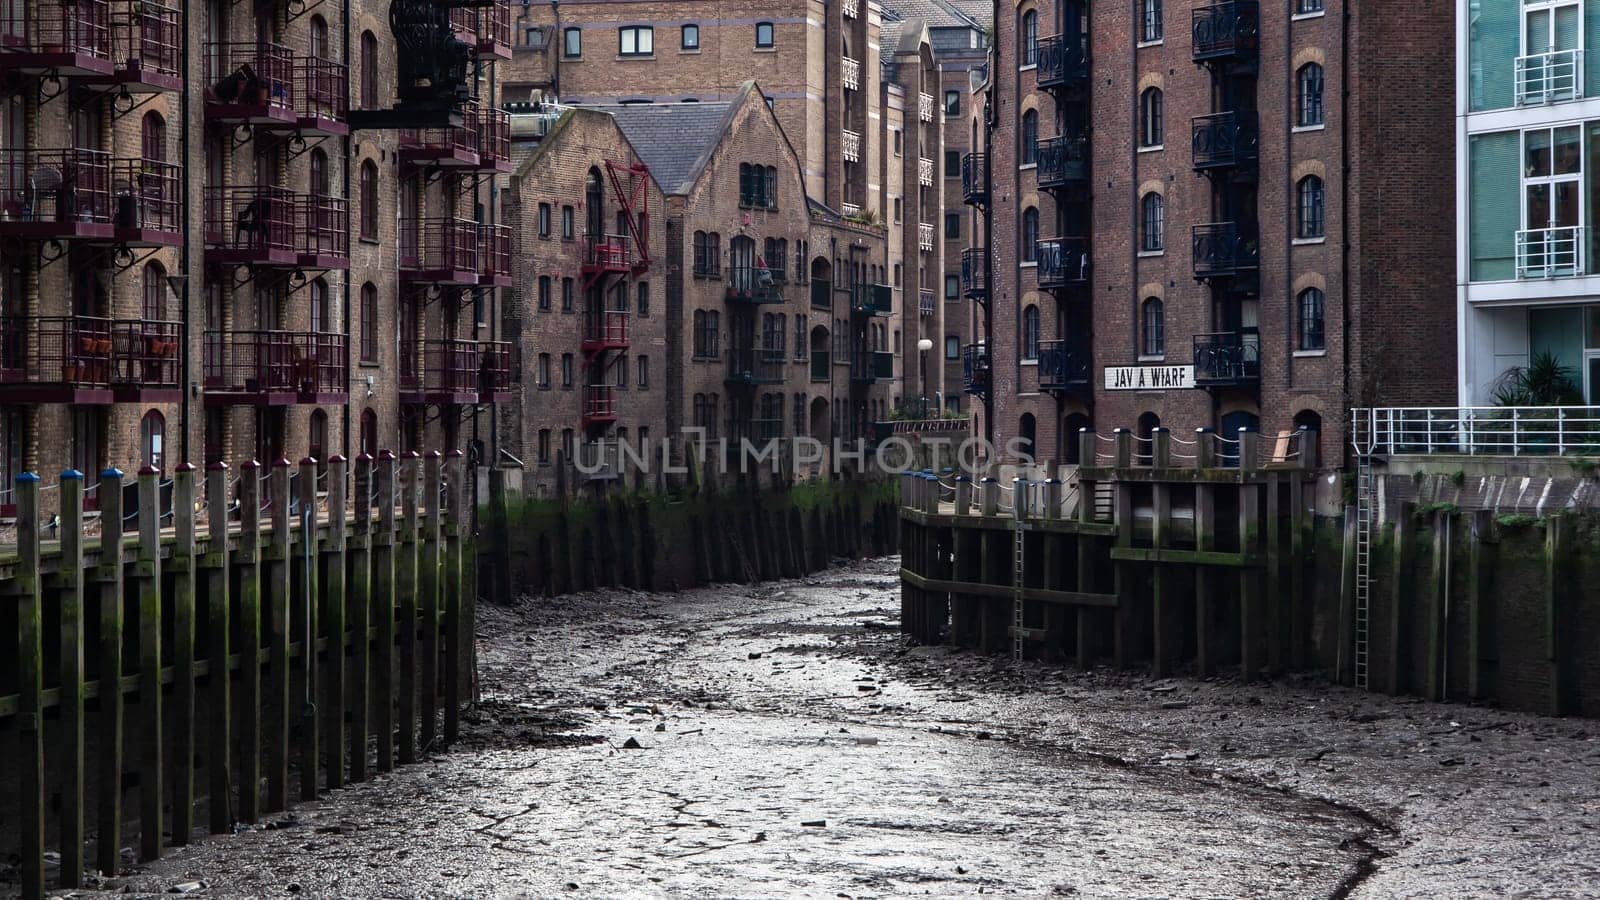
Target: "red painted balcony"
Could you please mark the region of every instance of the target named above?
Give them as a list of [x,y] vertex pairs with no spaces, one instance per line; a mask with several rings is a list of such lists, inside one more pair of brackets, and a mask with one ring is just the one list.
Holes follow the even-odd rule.
[[507,173],[513,172],[510,156],[511,137],[509,113],[502,109],[493,107],[483,109],[468,107],[466,115],[470,118],[476,116],[478,135],[479,170]]
[[112,54],[110,5],[106,0],[10,0],[0,11],[0,70],[33,74],[51,72],[59,76],[109,78],[115,70]]
[[298,264],[301,268],[345,270],[349,268],[349,216],[348,201],[342,198],[313,195],[302,195],[297,198],[296,235],[299,241],[297,248]]
[[480,253],[480,267],[479,284],[484,286],[507,287],[512,285],[511,258],[512,233],[510,226],[481,224],[478,226]]
[[435,339],[401,346],[399,387],[401,403],[439,405],[470,405],[478,403],[481,359],[477,341],[454,339]]
[[184,85],[182,66],[182,24],[180,7],[150,0],[113,0],[110,13],[112,58],[115,69],[109,82],[132,93],[155,93],[181,90]]
[[0,152],[0,236],[29,240],[109,240],[113,238],[111,190],[111,160],[109,154],[99,151],[71,149],[13,149]]
[[581,348],[586,354],[614,350],[626,349],[629,345],[628,334],[628,312],[620,310],[603,310],[586,312]]
[[43,317],[17,317],[0,320],[0,396],[5,402],[32,403],[108,404],[113,402],[152,403],[181,402],[179,375],[181,323],[165,321],[113,319],[81,316]]
[[206,331],[203,368],[207,404],[213,405],[241,405],[274,406],[302,404],[333,405],[348,401],[346,361],[347,338],[344,334],[263,330],[259,331]]
[[475,168],[480,165],[479,140],[480,118],[476,102],[463,103],[463,126],[419,129],[404,129],[399,132],[399,159],[402,164],[455,168]]
[[584,389],[583,423],[585,427],[607,424],[615,421],[617,417],[615,405],[614,388],[606,385],[587,385]]
[[514,396],[511,343],[500,341],[479,341],[479,403],[507,402]]
[[464,218],[431,218],[402,221],[400,231],[400,266],[402,277],[415,283],[428,283],[445,285],[474,286],[479,283],[478,223]]
[[209,187],[205,189],[205,259],[207,263],[260,265],[296,267],[300,264],[297,229],[298,198],[294,192],[282,188],[245,186],[241,187]]
[[175,164],[145,159],[117,159],[112,162],[113,222],[116,242],[135,247],[177,247],[183,244],[181,198],[181,167]]
[[300,123],[295,96],[296,65],[293,52],[287,47],[267,42],[211,42],[204,47],[206,79],[205,115],[208,120],[223,123],[252,125],[271,128],[298,128]]
[[494,0],[491,5],[473,8],[459,8],[451,10],[451,23],[459,39],[468,44],[473,54],[479,57],[491,57],[508,60],[512,58],[509,0]]
[[588,273],[601,273],[626,274],[631,271],[633,256],[630,238],[626,235],[614,234],[602,234],[598,235],[584,235],[584,253],[583,272]]
[[301,133],[329,136],[342,136],[350,133],[346,118],[349,88],[347,67],[342,63],[308,56],[296,58],[294,65],[296,88],[299,98],[296,110],[296,126]]

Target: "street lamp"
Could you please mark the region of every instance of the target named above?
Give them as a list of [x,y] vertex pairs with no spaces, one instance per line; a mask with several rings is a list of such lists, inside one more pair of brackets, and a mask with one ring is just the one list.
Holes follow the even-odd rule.
[[932,340],[926,337],[918,340],[920,370],[919,385],[919,400],[922,407],[921,415],[925,418],[929,415],[926,408],[927,393],[926,388],[926,360],[927,352],[933,348],[934,344]]

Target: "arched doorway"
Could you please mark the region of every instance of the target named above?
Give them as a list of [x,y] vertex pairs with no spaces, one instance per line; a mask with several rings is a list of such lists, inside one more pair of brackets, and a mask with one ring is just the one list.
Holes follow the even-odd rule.
[[605,233],[604,196],[602,177],[598,168],[591,168],[586,179],[585,207],[587,234],[593,238],[597,238]]
[[1159,416],[1152,412],[1147,412],[1140,415],[1136,425],[1136,435],[1138,439],[1135,443],[1134,453],[1136,464],[1147,466],[1151,465],[1153,461],[1153,432],[1161,425]]
[[1220,422],[1220,440],[1217,456],[1218,464],[1224,467],[1232,468],[1239,466],[1239,450],[1240,430],[1254,432],[1259,431],[1259,416],[1250,412],[1241,410],[1222,415]]
[[1312,434],[1305,440],[1313,448],[1309,457],[1308,465],[1319,465],[1321,458],[1321,450],[1322,418],[1319,413],[1309,409],[1300,411],[1294,416],[1293,423],[1296,432],[1304,431]]
[[1072,413],[1065,418],[1062,428],[1062,435],[1063,451],[1061,455],[1068,465],[1081,465],[1083,461],[1081,453],[1081,432],[1090,426],[1090,421],[1088,416],[1081,413]]
[[826,444],[831,441],[831,423],[828,400],[819,396],[811,402],[809,414],[809,436]]
[[1019,426],[1019,455],[1023,464],[1032,465],[1035,457],[1036,441],[1036,420],[1034,415],[1030,413],[1025,413],[1020,417]]

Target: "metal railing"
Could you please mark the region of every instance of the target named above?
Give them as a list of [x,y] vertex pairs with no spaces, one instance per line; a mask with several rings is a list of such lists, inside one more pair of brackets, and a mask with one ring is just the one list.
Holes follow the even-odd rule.
[[615,346],[622,346],[628,344],[628,312],[621,310],[592,310],[585,313],[585,328],[583,338],[583,343]]
[[300,239],[297,249],[299,253],[323,259],[346,259],[349,254],[349,214],[348,201],[343,198],[314,195],[298,196],[298,213],[296,223]]
[[[850,162],[860,162],[862,135],[858,132],[843,128],[841,132],[842,144],[842,154],[845,161]],[[854,212],[859,212],[859,205]],[[852,204],[844,204],[848,207]]]
[[296,59],[294,64],[295,78],[301,92],[296,114],[304,120],[342,123],[346,117],[349,90],[348,69],[343,63],[314,57],[303,56]]
[[935,246],[935,226],[930,223],[918,223],[918,237],[919,249],[923,251],[932,251]]
[[1058,339],[1039,342],[1038,372],[1039,386],[1042,390],[1058,390],[1073,386],[1088,385],[1090,378],[1090,354],[1081,341]]
[[937,311],[937,305],[935,292],[930,289],[921,289],[919,292],[919,315],[926,317],[933,317]]
[[4,3],[0,16],[0,46],[9,52],[0,54],[0,62],[13,53],[68,53],[110,60],[112,51],[109,4],[104,0],[39,0],[31,2],[16,1]]
[[1091,263],[1088,239],[1083,237],[1064,237],[1039,240],[1036,245],[1036,258],[1038,265],[1038,282],[1041,289],[1046,289],[1084,283],[1089,279]]
[[985,343],[967,344],[963,349],[963,376],[966,393],[982,396],[986,395],[991,385],[991,368],[989,355]]
[[1584,95],[1584,52],[1576,48],[1517,57],[1515,61],[1514,89],[1516,105],[1540,105],[1581,99]]
[[65,226],[75,222],[109,223],[111,219],[111,156],[103,151],[62,148],[58,149],[11,149],[0,151],[0,223],[59,223]]
[[858,216],[861,211],[860,205],[849,201],[841,202],[841,214],[847,218]]
[[205,45],[206,101],[226,107],[258,107],[281,110],[292,114],[295,110],[295,64],[293,51],[285,46],[268,42],[210,42]]
[[430,218],[402,220],[399,235],[400,269],[415,272],[461,271],[475,273],[479,271],[478,223],[466,218]]
[[279,393],[315,394],[348,392],[348,382],[345,364],[347,335],[322,332],[297,332],[276,330],[214,331],[205,332],[203,372],[207,391],[248,394]]
[[607,420],[614,419],[616,415],[615,407],[614,388],[609,385],[585,385],[584,390],[584,396],[583,417],[588,420]]
[[259,186],[207,187],[204,191],[206,246],[238,254],[241,260],[247,257],[266,257],[276,253],[295,254],[298,245],[297,224],[298,196],[288,189]]
[[1194,353],[1195,379],[1197,383],[1226,384],[1246,383],[1260,379],[1260,336],[1258,332],[1222,332],[1194,335]]
[[130,386],[151,389],[176,389],[179,385],[181,322],[77,316],[43,317],[12,316],[0,320],[0,384],[55,384],[84,387]]
[[865,383],[870,383],[880,380],[889,380],[894,378],[894,354],[890,351],[869,351],[854,349],[851,355],[850,375],[852,380]]
[[181,231],[181,167],[177,164],[145,159],[118,159],[113,161],[111,180],[115,203],[114,226],[119,229],[140,229],[175,233]]
[[115,0],[110,16],[112,57],[122,74],[132,77],[144,71],[170,77],[181,77],[181,50],[182,46],[181,13],[179,8],[150,0]]
[[1581,275],[1586,273],[1585,244],[1586,228],[1581,226],[1518,230],[1515,236],[1515,251],[1516,273],[1518,278],[1548,278]]
[[783,378],[783,355],[781,347],[775,355],[768,348],[758,347],[731,347],[728,352],[729,365],[727,379],[729,383],[752,384],[765,384],[781,382]]
[[968,299],[980,299],[987,294],[987,275],[988,261],[987,250],[980,248],[971,248],[963,251],[961,261],[961,285],[964,297]]
[[478,389],[480,393],[482,400],[492,399],[492,395],[511,391],[515,385],[512,364],[512,343],[507,341],[479,341],[479,380]]
[[399,133],[399,144],[403,153],[409,151],[418,155],[475,155],[479,153],[479,132],[481,120],[477,103],[473,101],[462,102],[463,124],[459,126],[418,129],[402,129]]
[[1088,141],[1080,135],[1065,135],[1040,140],[1036,147],[1036,175],[1039,187],[1047,189],[1067,186],[1086,181],[1088,176]]
[[727,299],[757,303],[782,303],[783,299],[779,286],[783,281],[783,271],[746,263],[731,264],[728,269]]
[[859,0],[842,0],[841,6],[844,17],[854,19],[859,17]]
[[478,343],[472,340],[452,339],[437,339],[413,343],[403,343],[400,349],[399,387],[402,392],[440,393],[464,393],[478,391],[480,355]]
[[924,157],[920,157],[918,163],[918,170],[919,184],[924,187],[931,187],[934,183],[934,173],[935,169],[934,162],[931,158]]
[[1197,61],[1230,56],[1243,56],[1258,52],[1260,25],[1259,4],[1253,0],[1230,0],[1194,9],[1192,13],[1192,58]]
[[479,223],[478,230],[480,249],[480,274],[491,279],[510,276],[512,271],[511,255],[512,235],[510,226]]
[[855,91],[859,90],[861,65],[859,60],[844,55],[841,59],[841,75],[843,87],[847,90]]
[[1192,121],[1192,155],[1193,167],[1198,170],[1236,166],[1257,160],[1259,153],[1259,132],[1258,115],[1254,112],[1229,111],[1196,117]]
[[1567,455],[1600,456],[1600,406],[1553,406],[1549,407],[1447,407],[1359,408],[1352,410],[1351,441],[1357,454],[1377,456],[1447,454],[1508,456],[1554,456]]
[[1037,48],[1037,82],[1040,88],[1073,86],[1087,81],[1089,60],[1086,37],[1081,36],[1070,38],[1061,34],[1040,39]]
[[1240,271],[1259,269],[1259,242],[1253,230],[1242,228],[1237,222],[1221,222],[1193,226],[1192,237],[1193,266],[1196,278],[1233,276]]
[[620,234],[585,234],[583,238],[584,242],[584,265],[615,271],[625,271],[631,266],[632,260],[631,241],[629,236]]
[[509,164],[511,143],[510,115],[505,110],[495,107],[484,108],[474,106],[468,107],[467,115],[475,117],[478,140],[477,148],[481,167],[492,168],[499,164]]
[[935,99],[932,95],[926,92],[919,92],[918,99],[919,119],[924,122],[932,122],[934,118]]
[[988,181],[986,168],[985,153],[967,153],[962,158],[961,171],[963,198],[964,203],[968,205],[980,205],[986,202],[988,197]]

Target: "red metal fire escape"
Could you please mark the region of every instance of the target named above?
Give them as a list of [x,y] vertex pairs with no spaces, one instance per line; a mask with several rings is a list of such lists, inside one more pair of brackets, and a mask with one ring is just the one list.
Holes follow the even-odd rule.
[[627,302],[612,310],[605,305],[617,281],[646,274],[652,263],[648,238],[648,167],[640,163],[620,163],[608,160],[604,165],[625,233],[586,235],[581,273],[584,293],[595,306],[587,310],[581,349],[590,378],[585,390],[582,421],[585,428],[602,428],[616,420],[614,389],[606,376],[616,358],[610,354],[623,354],[629,349]]

